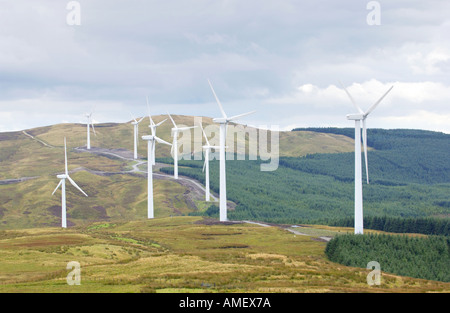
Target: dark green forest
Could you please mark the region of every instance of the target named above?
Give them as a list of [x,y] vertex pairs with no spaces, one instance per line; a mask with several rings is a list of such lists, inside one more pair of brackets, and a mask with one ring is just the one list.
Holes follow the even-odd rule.
[[[413,183],[427,184],[450,183],[450,135],[442,133],[419,130],[397,130],[367,129],[368,146],[376,150],[368,152],[369,174],[370,182],[375,184],[398,185]],[[321,154],[309,155],[304,158],[283,158],[282,165],[315,174],[322,174],[331,176],[339,180],[353,182],[354,176],[354,153],[343,153],[339,154]],[[354,128],[312,128],[308,131],[323,132],[344,135],[354,139]],[[365,178],[365,169],[362,174]],[[363,158],[363,167],[365,167]]]
[[[364,217],[363,222],[364,228],[375,230],[379,230],[387,232],[400,233],[419,233],[429,235],[439,235],[450,236],[450,218],[407,218],[389,217],[385,216],[381,217],[375,216],[371,217]],[[350,227],[354,226],[354,218],[346,218],[339,220],[332,221],[328,224],[331,226]]]
[[344,265],[365,268],[369,262],[374,261],[378,262],[381,268],[381,272],[386,272],[411,277],[441,281],[446,282],[450,282],[450,238],[443,236],[432,236],[421,238],[409,237],[405,235],[394,235],[376,234],[362,235],[346,234],[334,237],[326,246],[325,253],[330,260]]
[[[227,198],[237,204],[235,210],[229,212],[228,217],[235,220],[249,219],[277,223],[316,223],[331,224],[351,220],[353,216],[354,178],[354,153],[340,153],[336,154],[316,154],[298,158],[281,157],[279,168],[272,172],[260,172],[260,165],[263,161],[235,160],[227,160]],[[415,130],[385,130],[373,129],[368,131],[368,144],[373,150],[368,152],[369,164],[370,184],[363,183],[364,217],[426,218],[431,217],[447,220],[450,215],[450,141],[450,135],[434,132]],[[181,175],[190,176],[204,183],[203,161],[189,161],[181,160],[179,171]],[[211,190],[219,193],[219,162],[213,159],[210,163]],[[350,128],[339,129],[335,128],[309,129],[303,130],[328,132],[351,137],[355,132]],[[172,163],[172,158],[158,159],[159,162]],[[160,169],[171,174],[173,169],[169,167]]]

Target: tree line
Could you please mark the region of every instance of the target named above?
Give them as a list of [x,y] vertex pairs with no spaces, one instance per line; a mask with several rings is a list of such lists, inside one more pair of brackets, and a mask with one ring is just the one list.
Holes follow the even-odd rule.
[[325,250],[325,254],[331,261],[348,266],[366,268],[367,264],[372,261],[380,263],[381,271],[405,276],[446,282],[450,282],[450,238],[443,236],[415,237],[409,237],[405,235],[396,235],[374,234],[362,235],[347,234],[343,235],[338,235],[328,242]]
[[[382,216],[370,216],[368,217],[364,217],[363,222],[365,229],[379,230],[381,231],[397,233],[417,233],[429,235],[437,235],[450,236],[450,219],[436,218],[405,218]],[[346,218],[344,219],[334,220],[327,223],[331,226],[350,227],[354,226],[354,218]]]

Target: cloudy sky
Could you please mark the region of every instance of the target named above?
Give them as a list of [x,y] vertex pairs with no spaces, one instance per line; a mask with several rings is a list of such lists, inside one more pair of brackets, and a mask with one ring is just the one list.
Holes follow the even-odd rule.
[[367,18],[376,13],[367,0],[318,0],[314,1],[282,0],[79,0],[81,25],[69,25],[67,17],[79,12],[68,6],[69,0],[0,0],[0,131],[10,131],[66,122],[84,122],[84,113],[94,110],[94,121],[99,122],[124,122],[130,120],[130,111],[139,117],[147,113],[145,97],[149,97],[152,114],[177,114],[218,117],[220,112],[207,82],[209,77],[227,113],[231,115],[257,110],[241,122],[257,126],[276,125],[283,129],[316,126],[354,127],[345,115],[356,111],[339,83],[343,83],[363,109],[367,109],[393,85],[393,89],[368,119],[368,127],[395,128],[420,128],[450,133],[450,0],[380,0],[380,25],[369,25]]

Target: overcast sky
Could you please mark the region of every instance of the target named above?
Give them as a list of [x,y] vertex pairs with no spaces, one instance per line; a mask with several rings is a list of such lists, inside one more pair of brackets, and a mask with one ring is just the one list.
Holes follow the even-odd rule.
[[363,109],[367,109],[393,85],[393,90],[368,118],[368,126],[380,128],[419,128],[450,133],[450,0],[380,0],[380,25],[368,25],[367,16],[374,12],[365,0],[317,0],[313,1],[263,0],[79,0],[81,25],[68,25],[66,16],[76,11],[67,9],[67,0],[0,0],[0,131],[12,131],[65,122],[85,122],[84,114],[94,109],[94,121],[99,122],[124,122],[131,119],[130,111],[138,117],[147,113],[145,96],[149,97],[152,114],[176,114],[219,117],[220,112],[207,82],[209,77],[228,115],[258,111],[241,122],[256,126],[277,125],[282,129],[319,126],[354,127],[345,117],[356,111],[339,83],[343,83]]

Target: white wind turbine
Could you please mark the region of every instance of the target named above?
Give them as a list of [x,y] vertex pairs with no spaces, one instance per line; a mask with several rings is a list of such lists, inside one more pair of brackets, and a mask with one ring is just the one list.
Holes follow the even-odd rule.
[[369,184],[368,166],[367,145],[367,134],[366,119],[367,117],[393,88],[392,85],[387,92],[365,112],[359,107],[346,88],[341,84],[351,101],[358,111],[358,113],[347,115],[347,120],[355,120],[355,213],[354,211],[355,219],[355,234],[363,234],[363,202],[362,183],[361,144],[361,120],[363,125],[362,129],[363,133],[362,138],[364,146],[365,160],[367,184]]
[[65,228],[67,227],[66,216],[66,195],[65,184],[65,180],[68,179],[70,183],[80,191],[87,197],[88,195],[73,181],[69,175],[68,170],[67,159],[66,138],[64,138],[65,163],[65,173],[56,176],[61,180],[53,192],[52,196],[61,185],[62,193],[62,227]]
[[92,116],[93,112],[89,113],[86,113],[85,115],[87,119],[87,149],[89,149],[91,148],[90,141],[90,127],[88,126],[91,126],[95,136],[96,134],[95,129],[93,124],[92,121]]
[[210,200],[210,194],[209,169],[209,165],[210,155],[211,149],[220,149],[220,146],[213,146],[210,144],[201,124],[200,123],[200,127],[206,141],[206,145],[202,146],[205,151],[205,161],[203,167],[203,171],[204,173],[206,167],[205,180],[205,190],[206,194],[205,196],[205,200],[209,202]]
[[169,113],[167,113],[174,126],[171,130],[172,135],[174,139],[173,140],[171,152],[172,155],[174,160],[174,178],[178,180],[178,135],[180,131],[185,131],[189,129],[195,128],[198,126],[186,127],[178,127]]
[[152,156],[154,149],[153,149],[157,141],[158,142],[164,144],[171,145],[173,145],[154,135],[149,135],[145,136],[142,136],[142,139],[148,141],[148,163],[147,161],[148,167],[148,218],[150,219],[154,218],[154,213],[153,192],[153,173]]
[[[147,101],[148,115],[150,122],[149,127],[151,130],[151,134],[152,136],[156,136],[156,128],[165,122],[168,119],[165,119],[162,121],[156,124],[154,122],[150,114],[150,110],[149,105],[148,98],[147,96]],[[152,158],[152,164],[155,165],[155,145],[153,145]]]
[[139,123],[145,118],[143,117],[138,121],[136,120],[132,114],[131,115],[134,121],[131,122],[131,123],[134,127],[134,159],[136,159],[138,158],[137,153],[137,147],[139,143],[138,140],[139,129],[138,131]]
[[220,221],[227,221],[227,208],[226,185],[225,150],[227,126],[229,122],[236,120],[242,117],[257,112],[254,111],[230,117],[227,117],[219,100],[214,90],[210,81],[208,80],[210,86],[216,100],[219,106],[219,108],[223,116],[219,118],[214,118],[213,121],[220,124],[220,187]]

